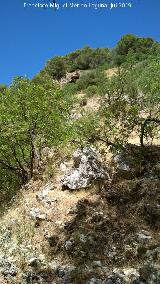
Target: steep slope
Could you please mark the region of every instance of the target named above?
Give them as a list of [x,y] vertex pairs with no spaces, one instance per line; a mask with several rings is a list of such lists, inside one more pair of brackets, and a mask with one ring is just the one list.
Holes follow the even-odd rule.
[[[42,180],[31,180],[22,190],[10,209],[6,211],[1,220],[0,255],[0,264],[1,272],[5,279],[6,283],[79,283],[159,283],[159,272],[160,210],[160,197],[159,146],[149,150],[148,162],[140,173],[137,164],[134,172],[133,165],[130,155],[128,160],[116,160],[111,180],[98,181],[93,183],[85,189],[76,190],[62,190],[62,176],[75,167],[72,162],[59,164],[58,175],[45,184]],[[109,169],[110,162],[104,165]]]

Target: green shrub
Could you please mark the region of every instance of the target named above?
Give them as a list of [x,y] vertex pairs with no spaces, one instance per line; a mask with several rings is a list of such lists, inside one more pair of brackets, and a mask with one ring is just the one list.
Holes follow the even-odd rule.
[[53,79],[57,79],[58,80],[62,78],[66,73],[66,69],[65,62],[63,58],[64,57],[57,57],[59,56],[55,57],[49,60],[46,65],[45,70]]
[[88,97],[91,97],[95,95],[99,94],[99,90],[98,86],[94,85],[90,86],[89,85],[85,91]]
[[25,78],[15,78],[12,84],[5,94],[1,94],[0,101],[0,129],[1,133],[0,146],[0,166],[14,174],[21,179],[22,182],[25,182],[33,176],[34,169],[38,167],[41,155],[41,150],[44,144],[47,146],[61,144],[66,138],[66,129],[68,112],[71,104],[70,97],[64,96],[62,92],[59,89],[55,90],[54,88],[46,89],[41,85],[33,82]]
[[92,71],[85,73],[81,75],[79,79],[78,79],[76,83],[77,85],[78,90],[85,90],[88,86],[92,86],[94,85],[95,87],[96,83],[96,73],[95,71]]

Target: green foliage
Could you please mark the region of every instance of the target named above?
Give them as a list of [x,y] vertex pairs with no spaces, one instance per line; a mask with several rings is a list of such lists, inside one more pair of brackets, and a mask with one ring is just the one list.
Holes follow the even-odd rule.
[[77,145],[83,146],[87,143],[95,136],[98,131],[99,125],[99,114],[89,112],[87,113],[79,119],[70,124],[70,128],[68,130],[70,134],[70,140],[76,141]]
[[45,70],[49,75],[50,76],[54,79],[60,80],[58,79],[61,79],[64,75],[65,77],[66,72],[65,61],[64,62],[63,57],[57,57],[59,56],[55,57],[48,61],[46,65]]
[[[117,146],[122,145],[127,142],[129,137],[133,130],[140,136],[142,146],[144,142],[144,138],[151,138],[158,137],[160,110],[160,45],[149,38],[140,38],[133,35],[125,35],[119,42],[116,47],[111,51],[105,48],[95,49],[88,47],[83,48],[62,57],[55,57],[48,61],[45,68],[31,80],[21,77],[16,77],[8,88],[4,85],[0,85],[0,173],[1,182],[0,195],[1,200],[4,200],[6,191],[8,198],[19,187],[20,183],[26,182],[34,175],[34,171],[38,169],[41,161],[41,151],[43,147],[62,147],[66,149],[69,142],[74,142],[70,145],[83,145],[87,143],[93,143],[100,139],[110,145]],[[71,109],[78,100],[76,93],[80,91],[86,92],[86,97],[95,95],[100,96],[103,103],[99,111],[83,112],[82,117],[75,120],[71,119],[69,114]],[[76,82],[67,84],[61,88],[53,79],[60,80],[67,72],[71,72],[81,68],[84,72]],[[116,64],[121,66],[117,68],[117,74],[111,77],[107,77],[105,69]],[[52,168],[49,174],[52,175]]]
[[[78,89],[78,88],[77,84],[73,83],[69,83],[65,85],[64,86],[62,90],[63,95],[66,97],[67,97],[68,100],[73,99],[72,96],[73,95],[75,95],[77,93]],[[74,99],[75,101],[75,98]]]
[[0,177],[1,181],[0,186],[0,211],[3,210],[4,206],[8,203],[19,189],[20,185],[18,177],[15,176],[12,172],[7,170],[2,167],[0,167]]
[[98,95],[99,94],[99,90],[98,86],[94,85],[90,86],[89,85],[85,91],[88,97],[93,97],[91,96]]
[[6,91],[7,87],[5,84],[0,84],[0,93],[2,93]]
[[159,56],[160,54],[160,43],[156,42],[154,42],[152,46],[152,54],[155,56]]
[[114,76],[109,79],[108,90],[107,92],[106,103],[102,108],[102,118],[104,121],[103,128],[101,132],[103,139],[108,139],[112,143],[117,143],[122,145],[127,142],[129,136],[134,129],[138,134],[142,139],[141,135],[145,136],[147,138],[152,136],[154,131],[154,137],[158,136],[158,128],[155,132],[155,124],[153,123],[149,127],[148,123],[144,133],[144,130],[142,134],[142,126],[148,122],[156,122],[158,125],[158,117],[160,113],[160,101],[159,97],[160,89],[159,81],[160,77],[160,67],[159,63],[154,61],[150,61],[146,67],[142,69],[142,66],[136,66],[132,69],[119,69],[119,76]]
[[120,40],[117,44],[116,47],[111,50],[107,48],[98,48],[94,49],[88,46],[70,53],[62,57],[57,56],[48,61],[45,67],[41,72],[45,72],[51,77],[58,80],[65,76],[66,72],[72,72],[78,70],[91,70],[99,68],[103,68],[107,69],[113,66],[118,66],[122,64],[127,61],[130,61],[132,56],[132,61],[137,62],[144,60],[149,56],[158,55],[160,48],[159,43],[155,42],[152,38],[148,38],[138,37],[132,34],[125,34]]
[[44,71],[50,76],[55,79],[61,79],[68,72],[72,72],[78,70],[78,69],[83,70],[88,70],[96,68],[100,66],[108,66],[111,59],[110,57],[110,53],[109,49],[105,48],[100,48],[94,49],[87,46],[83,48],[62,57],[55,57],[48,61],[45,67]]
[[[101,48],[93,49],[91,48],[87,46],[88,47],[85,47],[81,50],[77,51],[77,55],[79,55],[75,58],[74,59],[73,64],[71,70],[72,71],[76,70],[77,69],[85,70],[97,68],[97,67],[108,63],[110,58],[109,51],[109,50],[104,48],[100,49]],[[70,56],[73,58],[71,53],[71,55],[68,56],[68,60],[70,61]]]
[[115,56],[114,61],[116,65],[119,65],[125,62],[127,56],[130,52],[135,55],[135,59],[139,61],[145,59],[147,55],[151,53],[152,47],[154,42],[152,38],[144,38],[138,37],[132,34],[125,34],[118,43],[115,49]]
[[34,76],[34,79],[33,77],[32,82],[36,85],[40,85],[47,90],[48,89],[54,88],[52,89],[58,88],[58,84],[55,83],[50,75],[45,71],[41,71],[41,72]]
[[160,100],[160,95],[159,97],[160,91],[160,57],[150,61],[146,67],[143,71],[141,76],[140,77],[139,82],[144,92],[151,95],[151,98],[150,98],[153,103],[159,102]]
[[87,71],[82,75],[80,77],[76,82],[77,88],[80,92],[81,90],[85,91],[88,95],[95,95],[93,94],[102,95],[106,93],[107,87],[106,87],[108,83],[107,78],[104,71],[100,69],[97,69],[93,71]]
[[7,90],[5,94],[1,94],[0,101],[0,116],[1,114],[0,125],[1,136],[0,143],[0,164],[2,168],[9,170],[17,176],[24,182],[32,177],[34,169],[37,167],[40,160],[41,150],[44,145],[56,145],[65,140],[65,125],[66,127],[69,104],[64,98],[61,91],[52,88],[47,90],[42,86],[29,81],[28,79],[22,78],[16,78],[9,89]]
[[77,85],[78,90],[84,90],[90,86],[95,86],[97,84],[96,79],[96,72],[94,71],[90,71],[88,72],[87,72],[81,75],[79,79],[78,79],[76,83]]

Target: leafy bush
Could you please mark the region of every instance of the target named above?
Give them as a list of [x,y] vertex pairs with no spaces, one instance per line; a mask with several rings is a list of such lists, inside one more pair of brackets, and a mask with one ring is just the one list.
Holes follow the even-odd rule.
[[77,144],[77,146],[83,146],[87,143],[89,142],[90,143],[92,138],[95,136],[98,131],[99,125],[99,115],[94,113],[89,112],[84,116],[70,124],[70,126],[68,130],[70,134],[70,139],[71,141],[75,141]]
[[72,95],[75,95],[77,93],[78,89],[78,88],[77,84],[73,83],[69,83],[65,85],[64,86],[62,90],[62,94],[63,92],[64,96],[66,96],[68,100],[71,99],[75,101],[75,97],[73,98],[72,99]]
[[57,79],[58,80],[62,78],[64,75],[65,77],[66,71],[65,62],[63,58],[64,57],[55,57],[53,58],[47,62],[45,69],[45,70],[53,79]]
[[20,187],[20,182],[18,178],[12,172],[7,170],[2,167],[0,167],[0,177],[1,181],[0,186],[0,211],[4,209],[3,208],[6,204],[7,203],[11,200],[14,195],[16,194]]
[[84,90],[88,87],[91,86],[95,86],[97,84],[96,79],[96,72],[94,71],[89,71],[91,72],[87,72],[81,75],[79,79],[78,79],[76,83],[77,85],[78,90]]
[[[104,137],[112,143],[117,143],[122,144],[127,142],[129,136],[133,130],[136,130],[140,138],[140,142],[143,147],[144,143],[144,138],[152,135],[154,131],[154,138],[159,134],[158,127],[156,132],[155,127],[160,125],[159,114],[160,116],[160,99],[159,95],[160,91],[160,87],[159,83],[160,77],[160,73],[159,62],[155,61],[150,61],[146,67],[142,69],[142,66],[136,66],[132,69],[121,69],[118,76],[114,76],[109,80],[108,91],[108,96],[106,99],[106,104],[103,105],[102,110],[102,117],[104,121],[104,125],[101,131],[103,138],[106,134],[108,136]],[[151,128],[154,130],[151,132]]]
[[103,48],[97,48],[95,49],[88,46],[70,53],[64,56],[58,56],[54,57],[48,61],[45,67],[41,72],[45,71],[51,77],[58,80],[65,76],[66,72],[72,72],[78,70],[90,70],[100,68],[106,68],[106,69],[119,65],[123,64],[124,62],[128,60],[128,55],[131,54],[134,58],[134,62],[136,61],[138,62],[144,60],[150,56],[157,55],[159,52],[160,46],[159,48],[159,43],[155,42],[152,38],[148,38],[138,37],[132,34],[125,34],[113,49]]
[[88,97],[89,97],[93,96],[97,94],[98,96],[99,92],[98,86],[94,85],[91,86],[88,86],[86,90],[85,91]]
[[2,93],[6,91],[7,87],[5,84],[0,84],[0,93]]
[[127,56],[129,52],[135,54],[135,59],[139,61],[145,59],[147,55],[151,53],[152,48],[154,41],[152,38],[146,38],[138,37],[132,34],[127,34],[123,36],[117,44],[116,49],[115,47],[114,61],[116,65],[119,65],[125,62]]
[[108,48],[99,48],[95,49],[91,48],[88,46],[85,47],[62,57],[55,57],[48,61],[43,71],[45,71],[50,76],[55,79],[61,79],[68,72],[72,72],[79,69],[82,70],[88,70],[96,68],[100,66],[108,65],[109,64],[111,59],[110,56],[110,52]]
[[1,137],[0,142],[0,165],[2,169],[8,170],[20,178],[23,183],[33,176],[34,169],[38,167],[41,155],[41,150],[44,145],[56,145],[65,140],[65,129],[67,121],[67,117],[70,104],[64,97],[61,91],[52,88],[47,90],[40,85],[35,84],[24,78],[16,78],[9,89],[4,94],[2,93],[0,97],[0,113],[1,117],[0,124]]

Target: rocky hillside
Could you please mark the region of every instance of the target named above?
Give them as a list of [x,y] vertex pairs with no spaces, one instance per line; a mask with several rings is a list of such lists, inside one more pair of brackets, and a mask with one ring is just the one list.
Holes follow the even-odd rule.
[[31,80],[17,76],[9,87],[0,86],[0,241],[0,284],[160,284],[160,118],[160,56],[160,45],[149,38],[140,38],[133,35],[125,35],[113,50],[102,48],[92,49],[87,47],[62,57],[56,57],[48,61],[44,69]]
[[[109,158],[109,153],[101,154],[91,146],[76,150],[71,159],[64,156],[58,163],[56,176],[46,183],[40,179],[32,180],[22,188],[9,209],[7,209],[1,217],[0,254],[1,283],[38,283],[48,284],[59,283],[86,283],[90,284],[97,283],[109,284],[116,283],[149,283],[160,284],[160,162],[160,148],[156,146],[145,147],[142,160],[141,147],[129,144],[118,154]],[[46,149],[45,156],[54,160],[54,152]],[[137,162],[136,156],[140,157]]]

